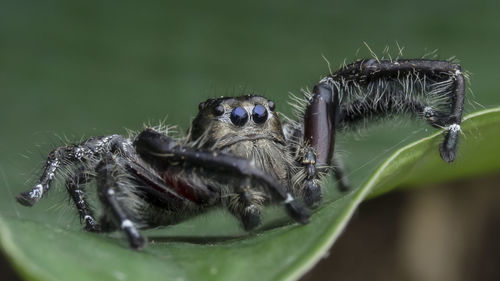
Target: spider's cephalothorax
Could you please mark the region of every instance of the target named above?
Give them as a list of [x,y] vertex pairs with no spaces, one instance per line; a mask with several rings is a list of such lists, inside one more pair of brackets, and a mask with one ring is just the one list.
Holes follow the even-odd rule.
[[[72,172],[65,174],[66,187],[77,208],[87,231],[109,231],[120,229],[128,236],[131,247],[142,248],[146,242],[138,229],[172,224],[216,206],[225,207],[241,221],[245,229],[250,230],[259,225],[262,207],[269,203],[283,204],[291,217],[301,223],[308,223],[310,208],[316,206],[321,198],[321,177],[332,167],[341,189],[348,188],[337,158],[333,157],[335,133],[349,128],[363,120],[399,113],[407,113],[424,118],[433,126],[446,129],[444,140],[440,147],[441,157],[448,162],[454,161],[464,102],[465,84],[464,77],[458,65],[447,61],[425,60],[380,60],[370,59],[355,62],[322,79],[305,98],[297,100],[298,120],[284,118],[280,121],[273,102],[261,96],[250,96],[210,99],[199,105],[199,112],[185,137],[174,138],[164,128],[151,127],[129,137],[115,135],[92,138],[78,144],[58,148],[50,153],[40,180],[34,188],[19,195],[16,199],[23,205],[32,206],[48,191],[55,176],[63,166],[69,166]],[[98,195],[103,207],[103,214],[98,223],[87,201],[84,184],[96,178]]]

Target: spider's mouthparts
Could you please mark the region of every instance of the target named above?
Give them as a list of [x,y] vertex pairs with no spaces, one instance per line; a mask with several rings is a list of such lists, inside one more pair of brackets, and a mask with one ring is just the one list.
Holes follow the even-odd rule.
[[219,149],[223,149],[227,147],[229,147],[237,143],[244,141],[254,141],[264,139],[275,142],[280,143],[284,145],[283,141],[271,135],[250,134],[249,134],[244,136],[232,139],[232,141],[227,142],[220,146]]

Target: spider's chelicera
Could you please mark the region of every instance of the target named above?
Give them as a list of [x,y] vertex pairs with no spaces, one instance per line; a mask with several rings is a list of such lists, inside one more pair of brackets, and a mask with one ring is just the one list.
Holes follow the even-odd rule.
[[[449,163],[454,160],[458,141],[464,101],[465,81],[459,65],[447,61],[427,60],[384,60],[368,59],[349,64],[321,80],[304,99],[296,98],[297,120],[278,116],[273,102],[261,96],[226,97],[208,100],[199,104],[199,113],[193,121],[187,135],[183,137],[173,137],[162,127],[150,127],[129,137],[118,135],[91,138],[81,143],[57,148],[49,154],[42,176],[34,188],[19,195],[16,199],[23,205],[32,206],[48,191],[55,177],[64,165],[72,171],[64,174],[67,189],[88,231],[110,231],[121,229],[126,235],[132,248],[143,248],[147,242],[137,229],[173,224],[217,206],[226,208],[239,219],[247,231],[259,226],[261,209],[267,204],[283,204],[291,218],[300,223],[308,223],[310,210],[321,201],[321,179],[331,167],[341,189],[348,188],[337,158],[333,158],[335,133],[343,131],[364,120],[393,114],[406,113],[424,118],[432,126],[446,129],[440,152],[442,158]],[[97,221],[87,201],[84,185],[92,179],[96,180],[99,199],[104,209],[102,217]]]

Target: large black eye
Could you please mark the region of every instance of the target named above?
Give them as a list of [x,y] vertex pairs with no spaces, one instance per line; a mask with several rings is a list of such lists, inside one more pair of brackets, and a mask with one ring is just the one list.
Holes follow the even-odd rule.
[[260,124],[264,123],[267,119],[268,113],[265,107],[261,105],[256,105],[253,110],[252,113],[252,117],[255,123]]
[[248,119],[248,114],[244,108],[240,107],[235,107],[231,113],[230,118],[233,124],[237,126],[244,126]]

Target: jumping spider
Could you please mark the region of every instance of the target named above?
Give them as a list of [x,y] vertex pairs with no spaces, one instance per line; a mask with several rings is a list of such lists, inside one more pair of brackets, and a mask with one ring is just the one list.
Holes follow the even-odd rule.
[[[424,118],[433,127],[446,128],[444,140],[440,146],[441,157],[447,162],[454,161],[458,140],[465,93],[465,81],[459,65],[446,61],[417,59],[409,60],[384,60],[368,59],[354,62],[323,78],[296,106],[299,112],[297,121],[287,118],[279,119],[273,102],[261,96],[224,97],[205,101],[199,105],[199,112],[185,137],[175,138],[158,128],[151,127],[129,137],[118,135],[91,138],[81,143],[57,148],[49,154],[42,176],[34,188],[19,195],[16,200],[23,205],[32,206],[48,191],[56,174],[65,166],[72,171],[64,175],[67,190],[77,208],[86,230],[96,232],[122,230],[126,235],[132,248],[138,249],[146,246],[146,240],[137,230],[173,224],[217,206],[223,206],[239,219],[247,231],[259,226],[261,209],[267,204],[284,204],[289,216],[299,223],[307,224],[310,214],[309,209],[317,205],[321,198],[320,179],[338,160],[333,159],[335,132],[345,130],[363,120],[394,114],[407,113]],[[98,196],[105,210],[98,223],[88,201],[83,185],[96,178]],[[347,185],[342,170],[337,168],[332,170],[343,188]]]

